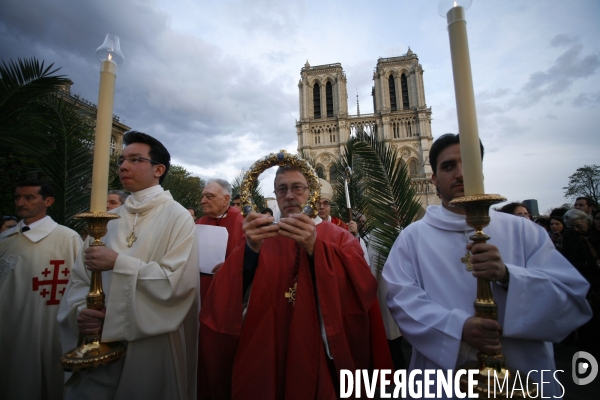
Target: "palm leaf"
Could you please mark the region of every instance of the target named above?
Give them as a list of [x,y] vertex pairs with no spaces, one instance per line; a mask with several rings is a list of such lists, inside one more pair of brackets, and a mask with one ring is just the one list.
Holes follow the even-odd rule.
[[[370,135],[360,132],[349,140],[334,166],[337,171],[344,171],[347,166],[351,167],[353,171],[350,189],[350,196],[353,210],[357,214],[364,214],[367,222],[360,233],[364,236],[369,235],[369,247],[375,251],[379,256],[374,262],[376,268],[382,269],[391,248],[401,230],[413,221],[420,211],[420,203],[416,200],[416,190],[412,184],[405,165],[398,161],[396,151],[386,143],[378,139],[376,134]],[[338,174],[333,204],[333,211],[341,215],[346,208],[344,186],[344,174]]]
[[5,145],[11,138],[19,137],[23,140],[33,140],[44,126],[43,115],[39,114],[39,99],[57,92],[61,86],[69,82],[69,79],[63,76],[54,75],[59,69],[53,69],[53,64],[45,68],[44,63],[34,59],[20,59],[16,61],[3,62],[0,66],[0,145]]

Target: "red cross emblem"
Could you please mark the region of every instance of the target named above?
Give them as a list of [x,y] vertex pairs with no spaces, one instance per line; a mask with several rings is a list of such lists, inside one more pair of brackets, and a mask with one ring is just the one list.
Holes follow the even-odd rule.
[[[45,299],[49,294],[49,299],[47,300],[46,305],[57,305],[61,301],[56,297],[57,295],[58,285],[66,285],[68,281],[69,270],[66,266],[62,272],[60,266],[66,262],[63,260],[50,260],[50,263],[53,267],[53,272],[46,268],[40,273],[46,278],[52,273],[52,279],[41,280],[36,277],[32,278],[33,287],[33,291],[37,291],[41,288],[39,287],[49,285],[50,292],[44,287],[42,291],[39,294]],[[61,272],[67,279],[59,279],[59,275]],[[65,288],[64,286],[58,293],[64,294]]]

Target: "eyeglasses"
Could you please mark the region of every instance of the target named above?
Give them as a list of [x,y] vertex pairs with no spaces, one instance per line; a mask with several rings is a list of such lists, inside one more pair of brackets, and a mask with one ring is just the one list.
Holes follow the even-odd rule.
[[286,196],[289,190],[291,190],[294,195],[299,195],[297,196],[304,194],[304,193],[308,187],[309,186],[303,186],[299,184],[295,185],[293,185],[290,189],[286,186],[281,186],[276,188],[275,191],[276,196],[281,198]]
[[331,205],[330,201],[326,200],[321,200],[319,203],[319,205],[326,207],[331,206]]
[[153,164],[162,164],[160,163],[155,161],[147,158],[136,156],[135,157],[119,158],[116,163],[120,167],[126,161],[127,161],[132,164],[136,164],[140,162],[141,161],[145,161],[149,162]]
[[18,222],[17,218],[13,216],[4,216],[2,217],[3,221],[5,221],[12,220]]

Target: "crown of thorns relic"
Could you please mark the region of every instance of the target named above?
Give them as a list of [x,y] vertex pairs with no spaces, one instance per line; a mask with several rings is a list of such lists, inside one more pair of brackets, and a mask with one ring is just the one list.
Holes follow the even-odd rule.
[[240,198],[242,206],[242,212],[244,216],[248,215],[251,211],[257,211],[255,206],[252,202],[250,194],[261,173],[267,169],[274,166],[289,166],[302,173],[308,182],[309,196],[307,202],[301,206],[302,212],[312,218],[316,218],[318,211],[318,203],[320,196],[320,184],[317,174],[307,161],[296,155],[289,154],[284,150],[276,154],[272,153],[265,157],[255,162],[245,174],[240,189]]

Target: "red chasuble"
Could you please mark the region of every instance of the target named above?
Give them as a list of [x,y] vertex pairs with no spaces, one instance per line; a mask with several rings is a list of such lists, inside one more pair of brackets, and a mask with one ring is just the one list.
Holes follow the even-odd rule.
[[[208,216],[204,216],[197,220],[196,224],[210,225],[215,226],[221,226],[226,228],[228,232],[228,241],[226,249],[226,259],[231,254],[240,241],[243,236],[242,226],[244,218],[238,209],[230,206],[227,212],[226,218],[213,218]],[[201,302],[204,301],[204,298],[213,280],[213,276],[203,274],[201,277]]]
[[[244,219],[239,209],[230,206],[227,211],[227,215],[223,218],[213,218],[208,216],[204,216],[196,221],[196,224],[200,224],[225,227],[228,232],[228,241],[226,249],[226,259],[231,255],[233,251],[240,242],[244,249],[245,240],[242,240],[243,236],[242,226]],[[205,358],[202,354],[201,347],[199,344],[198,366],[198,385],[197,392],[199,400],[210,398],[210,389],[204,362]],[[201,305],[205,300],[205,298],[213,281],[213,276],[206,274],[200,274],[200,288]],[[199,336],[199,343],[203,341]]]
[[[357,240],[348,232],[332,224],[322,223],[317,226],[317,238],[314,250],[315,289],[307,255],[290,238],[280,237],[266,239],[261,249],[246,314],[243,321],[242,312],[243,261],[245,246],[238,246],[217,274],[202,306],[201,315],[202,344],[214,399],[329,399],[336,398],[340,369],[393,369],[376,294],[377,284],[366,262]],[[297,251],[300,252],[295,306],[284,296],[294,284]],[[332,360],[328,359],[319,324],[316,297],[320,308]]]
[[340,227],[344,229],[348,230],[348,225],[340,219],[336,217],[332,216],[331,217],[331,223]]

